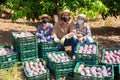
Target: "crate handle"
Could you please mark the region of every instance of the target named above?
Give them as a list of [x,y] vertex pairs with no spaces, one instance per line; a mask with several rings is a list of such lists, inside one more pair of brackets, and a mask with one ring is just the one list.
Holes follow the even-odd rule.
[[8,57],[8,61],[11,61],[13,59],[9,58]]
[[38,79],[38,76],[35,76],[35,79]]

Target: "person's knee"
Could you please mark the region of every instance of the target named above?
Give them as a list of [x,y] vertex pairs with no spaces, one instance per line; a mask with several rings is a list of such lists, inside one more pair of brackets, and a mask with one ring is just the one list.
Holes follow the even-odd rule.
[[93,42],[94,41],[92,37],[87,37],[86,42],[89,43]]
[[78,37],[77,39],[77,36],[73,36],[72,39],[73,41],[77,41]]

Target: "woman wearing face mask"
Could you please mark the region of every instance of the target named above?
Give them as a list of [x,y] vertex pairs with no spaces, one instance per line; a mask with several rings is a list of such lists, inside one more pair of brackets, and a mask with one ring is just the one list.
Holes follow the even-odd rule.
[[93,42],[93,38],[91,36],[91,32],[90,28],[85,22],[86,15],[84,14],[79,14],[77,17],[77,21],[76,30],[76,34],[78,38],[78,41],[82,43],[89,43]]
[[51,18],[51,17],[46,14],[44,14],[39,17],[42,22],[38,27],[37,30],[37,34],[40,39],[46,39],[48,41],[52,40],[51,39],[51,33],[53,29],[53,24],[52,24],[48,22]]

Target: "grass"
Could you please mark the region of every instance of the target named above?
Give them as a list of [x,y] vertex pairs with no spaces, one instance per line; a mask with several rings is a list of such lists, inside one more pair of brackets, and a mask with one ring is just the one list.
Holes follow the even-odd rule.
[[14,66],[6,70],[4,69],[0,69],[0,80],[25,80],[25,79],[22,68],[20,65],[19,67],[15,64]]

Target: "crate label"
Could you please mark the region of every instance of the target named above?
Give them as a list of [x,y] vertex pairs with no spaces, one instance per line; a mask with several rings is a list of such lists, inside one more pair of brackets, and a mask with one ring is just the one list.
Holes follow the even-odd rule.
[[13,59],[9,58],[8,57],[8,61],[11,61]]

